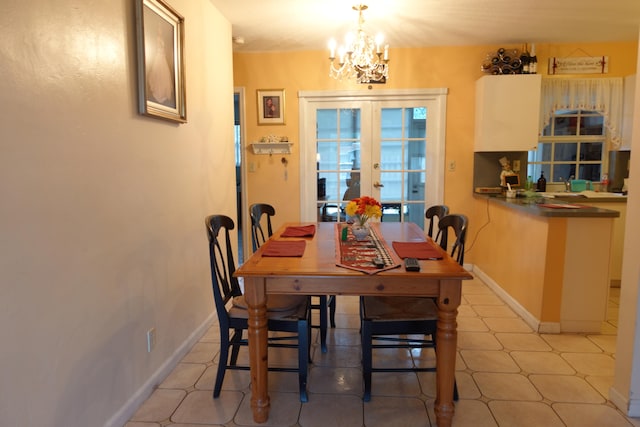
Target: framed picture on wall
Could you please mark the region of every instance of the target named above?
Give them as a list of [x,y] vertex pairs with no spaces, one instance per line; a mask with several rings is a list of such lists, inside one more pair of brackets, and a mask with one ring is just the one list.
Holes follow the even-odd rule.
[[183,57],[184,47],[184,18],[165,2],[161,0],[136,0],[136,23],[137,45],[138,75],[138,93],[139,113],[145,115],[178,122],[186,122],[186,105],[184,61]]
[[258,125],[285,125],[285,93],[284,89],[261,89],[257,91],[258,121]]

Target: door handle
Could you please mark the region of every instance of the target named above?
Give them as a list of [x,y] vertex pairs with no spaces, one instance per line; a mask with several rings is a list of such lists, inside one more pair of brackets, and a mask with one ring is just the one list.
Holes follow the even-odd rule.
[[379,188],[384,187],[384,184],[382,184],[378,181],[377,181],[372,185],[376,188]]

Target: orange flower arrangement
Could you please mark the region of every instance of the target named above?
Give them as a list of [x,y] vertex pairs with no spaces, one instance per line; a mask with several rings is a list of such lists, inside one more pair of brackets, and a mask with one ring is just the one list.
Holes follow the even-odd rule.
[[380,218],[382,215],[382,206],[376,199],[368,196],[363,196],[351,200],[346,206],[345,210],[347,215],[356,219],[358,224],[362,226],[371,218]]

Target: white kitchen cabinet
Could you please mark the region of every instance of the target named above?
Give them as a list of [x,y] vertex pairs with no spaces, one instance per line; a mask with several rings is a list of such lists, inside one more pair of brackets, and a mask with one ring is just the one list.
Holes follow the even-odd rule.
[[475,141],[474,150],[479,152],[484,151],[527,151],[537,148],[540,109],[541,87],[541,74],[532,75],[489,75],[481,77],[476,83],[476,98]]

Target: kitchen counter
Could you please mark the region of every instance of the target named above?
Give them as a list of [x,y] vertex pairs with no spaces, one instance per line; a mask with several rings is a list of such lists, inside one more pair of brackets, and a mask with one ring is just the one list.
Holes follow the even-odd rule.
[[[539,197],[520,197],[509,199],[500,195],[493,195],[473,194],[478,198],[488,198],[507,207],[531,214],[547,217],[565,217],[588,218],[608,217],[615,218],[619,217],[620,213],[614,210],[585,205],[580,203],[589,201],[594,203],[595,199],[588,199],[575,196],[567,196],[567,198],[553,197],[555,198]],[[597,199],[597,202],[603,202],[608,199]],[[611,200],[621,202],[620,198]]]
[[[590,333],[599,333],[606,318],[607,300],[611,278],[610,260],[612,248],[614,222],[621,214],[616,210],[584,205],[572,200],[568,202],[554,198],[536,197],[507,199],[503,196],[475,194],[476,212],[486,211],[486,223],[477,224],[475,242],[469,251],[474,263],[474,272],[505,300],[533,329],[541,333],[577,332]],[[553,208],[543,206],[556,204],[574,206]]]

